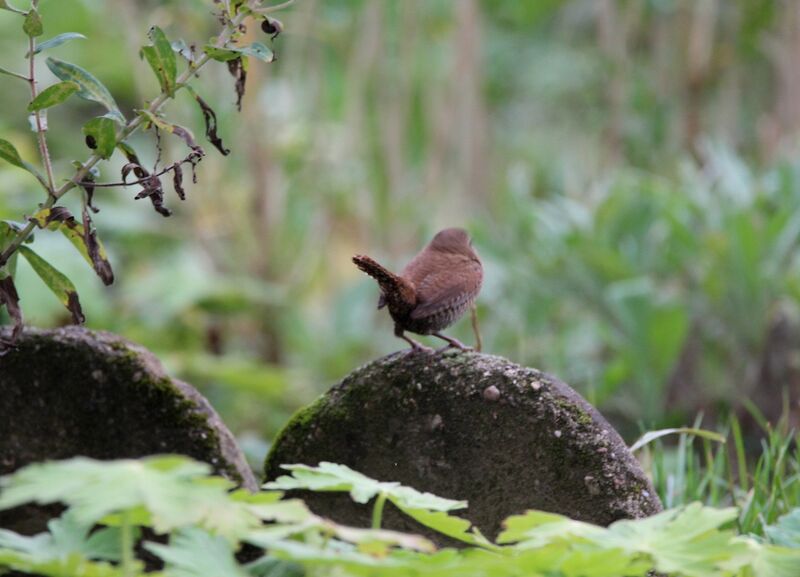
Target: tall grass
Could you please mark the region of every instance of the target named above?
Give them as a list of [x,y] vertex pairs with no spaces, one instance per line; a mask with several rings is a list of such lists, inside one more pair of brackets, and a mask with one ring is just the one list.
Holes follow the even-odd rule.
[[[783,418],[773,426],[766,422],[760,422],[763,437],[758,445],[747,451],[747,437],[743,434],[740,418],[733,416],[728,419],[724,433],[728,442],[718,443],[686,434],[679,436],[676,444],[670,446],[667,441],[658,440],[643,449],[639,457],[651,477],[666,509],[697,501],[716,507],[735,506],[740,510],[736,527],[741,533],[763,535],[765,527],[774,523],[779,517],[800,506],[800,434],[789,428],[787,419]],[[694,425],[698,426],[702,423],[699,417]]]

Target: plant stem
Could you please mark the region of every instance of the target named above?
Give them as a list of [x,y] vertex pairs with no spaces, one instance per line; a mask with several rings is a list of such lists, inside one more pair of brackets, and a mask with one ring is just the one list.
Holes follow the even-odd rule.
[[[89,172],[102,158],[96,154],[92,155],[75,174],[73,177],[56,190],[54,184],[49,156],[43,131],[39,130],[40,140],[40,148],[48,173],[50,188],[48,198],[40,209],[52,208],[58,200],[82,181]],[[36,226],[34,222],[30,222],[19,232],[0,255],[0,269],[6,264],[11,256],[30,235]],[[238,14],[226,24],[216,41],[215,47],[224,47],[247,16],[243,9]],[[190,80],[211,58],[205,53],[194,63],[189,65],[185,71],[177,78],[176,83],[178,90]],[[120,142],[136,131],[142,124],[144,120],[143,116],[138,116],[126,124],[118,134],[116,140]],[[165,104],[169,97],[166,92],[162,92],[150,105],[146,110],[153,115]],[[35,99],[35,82],[33,76],[33,57],[34,43],[31,38],[30,56],[31,84],[33,96]],[[254,9],[260,5],[263,0],[250,0],[249,8]],[[39,113],[36,111],[37,129],[40,121]]]
[[371,525],[372,529],[380,529],[382,524],[382,518],[384,506],[387,499],[387,493],[381,492],[376,499],[372,515],[372,521]]
[[135,573],[133,554],[133,528],[130,521],[130,516],[128,510],[121,513],[121,529],[120,536],[121,558],[120,563],[123,577],[133,577]]
[[[40,110],[33,111],[37,134],[40,153],[46,170],[49,196],[53,194],[55,190],[55,184],[50,156],[48,146],[46,140],[46,129],[44,128]],[[29,36],[29,80],[32,101],[36,98],[37,94],[35,71],[35,53],[36,42],[33,36]],[[34,10],[38,2],[33,2]]]

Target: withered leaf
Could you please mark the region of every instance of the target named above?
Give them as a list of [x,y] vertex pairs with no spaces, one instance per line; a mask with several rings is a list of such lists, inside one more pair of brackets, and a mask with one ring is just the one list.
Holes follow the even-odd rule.
[[14,323],[10,340],[0,340],[0,356],[6,354],[15,344],[23,328],[23,318],[21,309],[19,306],[19,297],[11,275],[0,279],[0,305],[4,305],[9,315]]
[[104,284],[108,286],[114,282],[114,275],[109,261],[106,256],[105,251],[100,244],[97,238],[97,233],[90,216],[85,206],[82,213],[83,227],[83,239],[93,268]]
[[236,104],[237,108],[241,113],[242,101],[245,93],[245,89],[247,72],[247,59],[242,57],[227,61],[227,63],[230,74],[235,78],[235,89],[237,96]]
[[74,324],[83,324],[85,321],[85,317],[83,313],[77,292],[69,291],[68,293],[68,300],[67,307],[71,314],[72,318]]
[[204,117],[206,132],[206,136],[209,141],[222,155],[227,155],[230,153],[230,149],[226,148],[223,143],[217,132],[217,117],[215,111],[196,93],[192,94],[200,107]]
[[176,193],[181,200],[185,200],[186,196],[185,191],[182,186],[183,174],[182,168],[178,162],[173,167],[173,186]]

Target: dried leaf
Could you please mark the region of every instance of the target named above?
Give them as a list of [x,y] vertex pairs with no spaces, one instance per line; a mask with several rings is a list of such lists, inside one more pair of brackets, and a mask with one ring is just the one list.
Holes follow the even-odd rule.
[[4,305],[14,323],[10,341],[0,340],[0,356],[6,354],[14,345],[23,327],[23,319],[22,312],[19,306],[19,297],[11,275],[0,279],[0,305]]
[[182,182],[183,176],[182,169],[179,163],[176,163],[173,167],[173,183],[174,189],[176,193],[181,200],[185,200],[186,196],[185,191],[182,186]]
[[237,96],[236,104],[238,111],[241,111],[242,100],[244,96],[245,90],[247,71],[247,58],[240,57],[236,59],[227,61],[229,71],[235,80],[235,89]]
[[226,155],[230,154],[230,149],[226,148],[223,143],[217,132],[217,117],[214,111],[196,92],[192,91],[194,97],[200,107],[203,114],[206,130],[206,136],[209,141],[221,154]]

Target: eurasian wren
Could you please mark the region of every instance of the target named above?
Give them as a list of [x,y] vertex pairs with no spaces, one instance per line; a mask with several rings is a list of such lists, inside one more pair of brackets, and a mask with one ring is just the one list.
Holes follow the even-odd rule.
[[387,307],[395,325],[395,335],[411,344],[413,350],[430,350],[406,335],[405,331],[423,335],[432,335],[447,341],[449,345],[462,349],[469,348],[455,339],[439,333],[458,320],[471,305],[477,296],[481,287],[483,274],[481,261],[471,246],[471,239],[465,230],[458,228],[448,228],[437,233],[433,239],[403,270],[400,275],[394,274],[367,256],[357,255],[352,259],[358,268],[377,281],[381,291],[378,308]]

